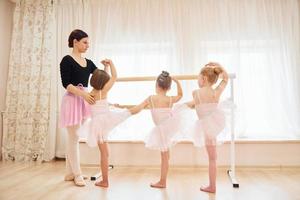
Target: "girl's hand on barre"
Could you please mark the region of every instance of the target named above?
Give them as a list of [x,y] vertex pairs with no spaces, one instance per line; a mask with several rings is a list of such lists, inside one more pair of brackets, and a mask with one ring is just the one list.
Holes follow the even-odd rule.
[[171,79],[175,82],[178,82],[178,79],[172,76],[171,75]]
[[104,60],[102,60],[101,63],[102,64],[106,67],[108,65],[106,61]]
[[109,59],[105,59],[100,62],[105,66],[111,66],[113,64],[112,60]]

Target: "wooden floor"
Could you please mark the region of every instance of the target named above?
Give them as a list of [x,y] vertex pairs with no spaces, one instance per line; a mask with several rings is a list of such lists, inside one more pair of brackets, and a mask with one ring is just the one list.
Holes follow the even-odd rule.
[[[27,164],[0,162],[0,200],[21,199],[42,199],[83,200],[81,199],[122,200],[126,199],[131,200],[137,199],[148,200],[164,199],[177,200],[212,200],[216,199],[221,200],[300,200],[300,168],[237,168],[237,178],[241,188],[232,188],[232,186],[225,169],[218,169],[217,190],[216,194],[209,194],[199,191],[199,187],[207,182],[207,170],[204,168],[171,168],[169,176],[167,189],[154,189],[149,187],[149,183],[156,180],[159,176],[159,168],[127,167],[116,167],[110,171],[110,186],[107,190],[94,186],[94,181],[88,181],[87,186],[82,188],[74,186],[72,182],[67,182],[63,181],[64,169],[64,161],[53,162],[40,164]],[[97,173],[98,169],[95,167],[82,167],[83,171],[89,176]]]

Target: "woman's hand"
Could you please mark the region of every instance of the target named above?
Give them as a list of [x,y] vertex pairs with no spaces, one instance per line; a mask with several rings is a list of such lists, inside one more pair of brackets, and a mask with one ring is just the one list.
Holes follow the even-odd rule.
[[89,93],[85,92],[83,96],[84,100],[86,101],[91,105],[95,103],[95,100],[93,95]]

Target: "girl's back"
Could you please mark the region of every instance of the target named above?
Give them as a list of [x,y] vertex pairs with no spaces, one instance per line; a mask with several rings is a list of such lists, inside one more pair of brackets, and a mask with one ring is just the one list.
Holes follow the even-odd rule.
[[172,107],[171,97],[162,95],[154,95],[150,96],[150,104],[149,104],[151,109],[156,108],[168,108]]
[[195,103],[195,105],[205,104],[218,103],[219,101],[219,96],[214,89],[210,88],[200,88],[200,89],[193,91],[193,96]]
[[161,122],[169,118],[172,114],[172,106],[171,97],[160,95],[152,95],[154,96],[150,96],[150,105],[152,117],[153,120],[156,125],[160,124]]

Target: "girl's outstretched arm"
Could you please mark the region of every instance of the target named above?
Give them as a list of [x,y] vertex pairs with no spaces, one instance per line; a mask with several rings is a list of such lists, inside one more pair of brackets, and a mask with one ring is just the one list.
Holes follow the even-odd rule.
[[132,115],[135,114],[136,114],[149,105],[149,97],[146,99],[141,103],[140,104],[133,107],[128,110],[130,111]]
[[194,100],[184,103],[189,107],[192,108],[195,108],[195,104]]

